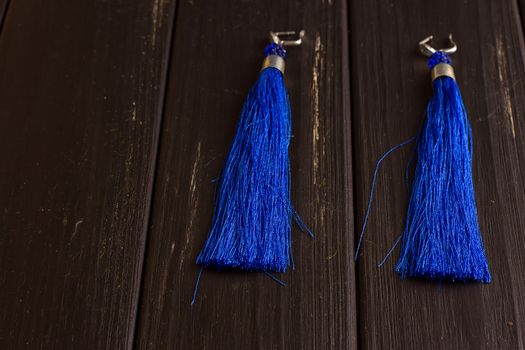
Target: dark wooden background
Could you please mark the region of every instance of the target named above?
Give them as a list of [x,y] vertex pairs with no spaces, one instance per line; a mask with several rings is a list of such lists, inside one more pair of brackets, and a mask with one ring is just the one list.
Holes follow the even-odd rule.
[[[428,1],[341,0],[293,1],[247,0],[100,0],[86,1],[0,0],[0,349],[525,349],[525,58],[522,0],[456,0]],[[452,31],[460,47],[454,63],[474,133],[474,175],[479,217],[493,277],[493,284],[442,284],[400,280],[392,270],[398,252],[381,269],[376,266],[402,230],[407,201],[402,172],[411,152],[401,149],[384,163],[360,261],[354,265],[353,248],[360,228],[375,160],[388,148],[414,135],[421,123],[425,104],[432,92],[425,59],[417,53],[417,42],[431,33],[443,38]],[[189,306],[198,269],[194,261],[205,240],[211,217],[214,179],[221,169],[246,93],[257,76],[269,30],[307,30],[304,45],[290,49],[286,77],[293,111],[292,170],[294,205],[318,236],[315,241],[295,230],[293,242],[296,269],[281,276],[287,287],[280,286],[262,274],[204,272],[196,305]]]

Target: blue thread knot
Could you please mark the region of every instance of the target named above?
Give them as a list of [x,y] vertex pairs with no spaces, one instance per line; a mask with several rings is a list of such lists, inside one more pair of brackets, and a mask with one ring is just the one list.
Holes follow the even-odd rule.
[[274,44],[276,43],[270,43],[272,44],[267,45],[264,50],[264,57],[266,57],[270,55],[277,55],[283,58],[286,58],[286,51],[282,45]]
[[428,60],[428,67],[431,69],[438,64],[443,63],[448,64],[452,64],[452,61],[450,57],[447,53],[441,51],[437,51],[433,54],[432,54]]

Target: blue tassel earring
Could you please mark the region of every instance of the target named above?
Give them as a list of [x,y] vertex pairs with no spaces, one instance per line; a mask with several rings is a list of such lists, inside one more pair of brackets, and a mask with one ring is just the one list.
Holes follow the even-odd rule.
[[431,70],[431,74],[434,93],[427,107],[425,123],[417,138],[417,163],[414,176],[400,256],[395,268],[401,277],[414,277],[443,280],[460,281],[476,281],[489,283],[491,279],[478,224],[472,177],[472,133],[451,63],[450,55],[458,50],[450,34],[449,39],[452,46],[445,49],[436,50],[429,45],[432,35],[419,43],[420,51],[429,58],[428,65]]
[[296,40],[282,40],[281,37],[295,35],[295,32],[284,32],[270,33],[272,43],[265,48],[263,65],[258,79],[248,94],[241,113],[236,132],[218,183],[214,212],[208,238],[197,259],[197,264],[204,268],[229,269],[269,272],[285,272],[291,263],[291,223],[293,217],[302,229],[311,234],[292,208],[290,197],[290,175],[288,150],[291,136],[291,116],[289,102],[283,76],[285,68],[286,46],[296,46],[301,44],[304,34],[302,30]]
[[456,82],[450,54],[457,52],[457,47],[450,34],[449,39],[452,47],[436,50],[429,45],[432,35],[419,43],[420,51],[429,58],[428,65],[431,70],[431,74],[434,93],[427,106],[425,123],[417,136],[393,147],[382,156],[377,163],[372,182],[366,214],[355,254],[355,260],[357,261],[370,213],[378,171],[383,160],[395,150],[416,140],[417,165],[411,186],[411,191],[404,233],[396,242],[378,266],[382,266],[401,239],[402,243],[400,255],[395,270],[403,278],[420,278],[455,281],[474,281],[489,283],[491,279],[478,224],[472,177],[472,133],[461,96]]

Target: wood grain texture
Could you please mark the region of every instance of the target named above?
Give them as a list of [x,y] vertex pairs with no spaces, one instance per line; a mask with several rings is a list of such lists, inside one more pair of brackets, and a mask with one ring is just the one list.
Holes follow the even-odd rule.
[[132,346],[144,246],[160,123],[174,5],[172,1],[97,1],[82,2],[12,1],[0,38],[0,160],[0,228],[0,349],[128,349]]
[[[351,257],[353,238],[350,149],[342,146],[350,143],[346,5],[344,1],[298,1],[292,2],[258,1],[186,1],[179,3],[165,117],[162,132],[158,174],[156,181],[151,227],[148,239],[147,257],[138,328],[137,349],[351,349],[356,347],[354,275]],[[207,237],[213,202],[213,180],[219,173],[227,152],[245,96],[257,77],[270,30],[307,30],[304,45],[290,49],[285,82],[290,93],[294,127],[291,150],[293,202],[307,224],[311,225],[317,236],[314,241],[294,228],[293,245],[296,270],[280,276],[288,285],[283,288],[261,273],[230,273],[204,272],[196,305],[190,305],[198,269],[195,260]]]
[[456,76],[465,101],[474,135],[474,183],[481,227],[493,278],[491,285],[469,284],[439,284],[411,280],[403,281],[392,271],[398,255],[398,250],[382,270],[376,267],[402,229],[408,200],[403,181],[403,171],[410,154],[410,150],[398,151],[383,166],[361,258],[358,265],[359,342],[362,349],[524,349],[525,309],[525,254],[525,206],[525,134],[524,40],[517,4],[513,1],[454,1],[424,2],[415,0],[399,2],[367,1],[352,1],[350,11],[351,33],[354,174],[357,224],[361,225],[373,168],[378,157],[392,146],[415,135],[422,122],[425,105],[432,93],[426,60],[417,53],[417,42],[432,33],[443,39],[450,32],[454,34],[460,50],[454,57]]

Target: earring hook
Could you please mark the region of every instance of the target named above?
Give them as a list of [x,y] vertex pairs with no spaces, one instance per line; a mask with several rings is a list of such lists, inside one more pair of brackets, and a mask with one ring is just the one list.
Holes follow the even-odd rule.
[[429,45],[429,42],[433,40],[433,35],[430,36],[426,38],[419,42],[419,48],[421,53],[426,56],[429,57],[433,54],[438,51],[443,52],[449,54],[455,53],[458,49],[457,45],[453,39],[452,34],[449,34],[448,38],[451,46],[447,48],[440,49],[436,49]]
[[283,36],[287,37],[295,35],[296,33],[295,31],[275,32],[270,32],[270,38],[273,43],[277,45],[288,46],[297,46],[302,44],[302,40],[305,34],[305,30],[301,30],[298,34],[298,38],[294,40],[283,40],[279,37]]

